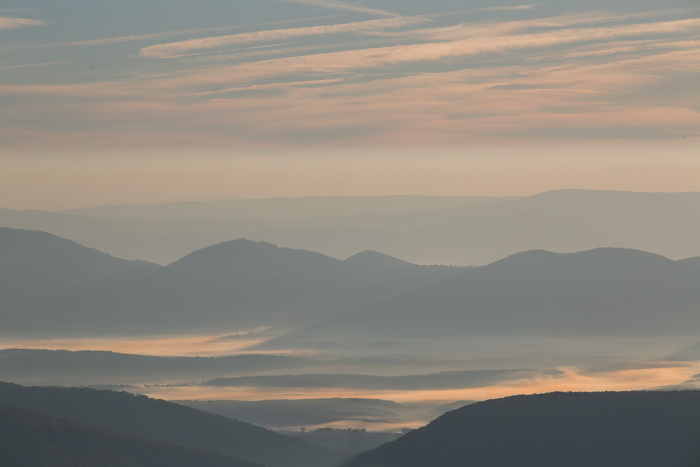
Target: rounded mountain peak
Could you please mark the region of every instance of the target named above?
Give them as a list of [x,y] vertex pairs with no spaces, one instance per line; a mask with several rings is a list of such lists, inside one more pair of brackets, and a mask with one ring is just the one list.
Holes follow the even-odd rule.
[[240,270],[249,272],[287,268],[292,271],[296,268],[321,268],[339,264],[340,260],[312,251],[279,247],[273,244],[245,239],[238,239],[210,246],[196,251],[173,263],[166,268],[170,270],[199,270],[213,272]]
[[364,250],[346,259],[345,263],[353,265],[359,265],[369,267],[399,267],[412,266],[412,264],[406,261],[393,257],[389,255],[372,250]]

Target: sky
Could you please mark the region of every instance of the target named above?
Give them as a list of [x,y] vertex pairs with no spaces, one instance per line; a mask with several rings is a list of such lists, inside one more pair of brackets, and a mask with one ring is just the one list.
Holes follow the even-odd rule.
[[4,0],[0,12],[0,207],[22,209],[61,209],[102,204],[292,196],[357,195],[527,195],[558,188],[617,189],[639,191],[700,191],[700,0],[517,1],[317,0],[162,0],[109,2],[78,0]]

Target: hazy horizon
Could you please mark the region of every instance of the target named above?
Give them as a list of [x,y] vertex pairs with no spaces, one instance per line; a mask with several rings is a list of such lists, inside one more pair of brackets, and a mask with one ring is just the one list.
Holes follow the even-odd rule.
[[[190,206],[194,207],[199,204],[232,202],[239,201],[262,201],[320,199],[371,199],[392,198],[396,199],[405,198],[464,199],[510,199],[525,198],[551,192],[568,191],[612,192],[650,194],[669,194],[700,193],[700,186],[696,189],[659,190],[607,189],[572,187],[562,187],[546,189],[541,191],[480,194],[467,193],[463,194],[433,194],[417,193],[379,194],[333,194],[299,195],[292,194],[283,196],[275,195],[221,197],[213,196],[181,198],[151,199],[147,198],[137,201],[124,202],[107,200],[103,203],[95,202],[84,202],[74,205],[65,205],[55,206],[53,201],[50,206],[44,207],[40,204],[29,206],[12,206],[11,204],[0,206],[0,209],[23,211],[40,211],[62,213],[79,213],[83,211],[88,212],[92,209],[129,207],[139,207],[177,205]],[[414,210],[420,210],[420,205]]]

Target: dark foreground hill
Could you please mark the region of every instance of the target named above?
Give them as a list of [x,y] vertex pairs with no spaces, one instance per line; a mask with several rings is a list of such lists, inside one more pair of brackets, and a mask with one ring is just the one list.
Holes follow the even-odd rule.
[[227,456],[149,440],[63,420],[40,413],[9,406],[0,405],[0,465],[11,467],[190,467],[263,467],[257,464],[236,460]]
[[662,392],[555,393],[530,396],[517,396],[477,403],[445,414],[428,425],[393,442],[358,456],[342,467],[461,467],[468,466],[491,467],[533,466],[540,467],[659,467],[696,467],[700,465],[700,391]]
[[0,404],[8,405],[41,412],[52,416],[163,442],[179,444],[192,448],[221,453],[241,459],[274,467],[327,467],[337,463],[342,459],[333,452],[292,437],[286,436],[240,421],[199,411],[188,407],[122,392],[102,391],[83,388],[29,387],[0,382]]

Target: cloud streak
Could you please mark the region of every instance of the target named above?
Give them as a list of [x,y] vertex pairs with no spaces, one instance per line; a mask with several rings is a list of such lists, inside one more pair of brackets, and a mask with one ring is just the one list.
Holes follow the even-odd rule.
[[666,34],[700,29],[700,19],[674,21],[592,28],[578,28],[557,30],[540,33],[485,37],[477,37],[446,42],[436,42],[325,53],[305,56],[280,58],[211,69],[203,73],[199,71],[165,79],[172,85],[212,85],[239,82],[243,83],[249,80],[304,74],[339,74],[356,73],[360,70],[379,70],[398,65],[422,62],[432,62],[475,55],[532,49],[543,49],[580,43],[591,43],[628,37]]
[[296,87],[315,86],[332,84],[336,84],[342,82],[343,78],[334,78],[332,79],[327,79],[303,81],[270,83],[270,84],[251,85],[221,89],[196,93],[194,95],[203,96],[227,93],[231,92],[250,91],[284,88],[289,87]]
[[538,4],[526,4],[528,5],[505,6],[487,7],[474,10],[475,11],[481,11],[485,12],[492,11],[511,11],[530,10],[534,10]]
[[309,5],[325,8],[333,9],[378,15],[387,16],[399,17],[400,15],[387,11],[383,10],[370,8],[334,0],[280,0],[285,2]]
[[0,16],[0,30],[15,29],[25,27],[38,26],[42,26],[48,24],[46,21],[14,17]]
[[48,44],[48,46],[53,47],[76,46],[94,46],[141,41],[145,41],[189,34],[193,34],[229,30],[238,28],[241,26],[226,26],[222,27],[202,28],[173,31],[168,31],[159,33],[114,37],[91,40],[63,42]]
[[254,42],[284,40],[297,37],[365,32],[387,28],[397,28],[415,25],[427,21],[425,18],[413,17],[409,18],[398,18],[321,26],[283,29],[262,31],[223,36],[194,39],[145,47],[140,50],[139,54],[144,57],[153,58],[168,58],[175,57],[192,52]]
[[[37,146],[87,147],[91,145],[147,144],[167,146],[252,148],[366,144],[419,146],[524,141],[607,139],[664,139],[697,134],[691,127],[700,124],[700,115],[683,93],[691,89],[686,72],[700,70],[700,18],[669,21],[666,12],[637,12],[618,16],[604,12],[581,12],[550,16],[515,15],[514,21],[475,21],[471,14],[413,16],[317,26],[261,26],[285,28],[198,38],[158,44],[160,38],[188,33],[206,36],[218,28],[196,29],[57,44],[81,46],[141,41],[124,60],[118,74],[99,73],[93,82],[68,83],[64,80],[26,84],[16,80],[17,73],[0,85],[0,95],[10,95],[3,120],[15,131],[3,139],[7,148],[16,143],[24,148]],[[61,52],[27,44],[37,56],[3,63],[13,69],[46,65]],[[123,48],[88,51],[108,55],[124,54]],[[177,57],[181,60],[143,60]]]
[[61,61],[57,62],[48,62],[29,64],[16,65],[4,66],[0,66],[0,69],[6,69],[4,70],[13,69],[30,68],[50,66],[56,66],[65,64],[72,63],[71,61]]

